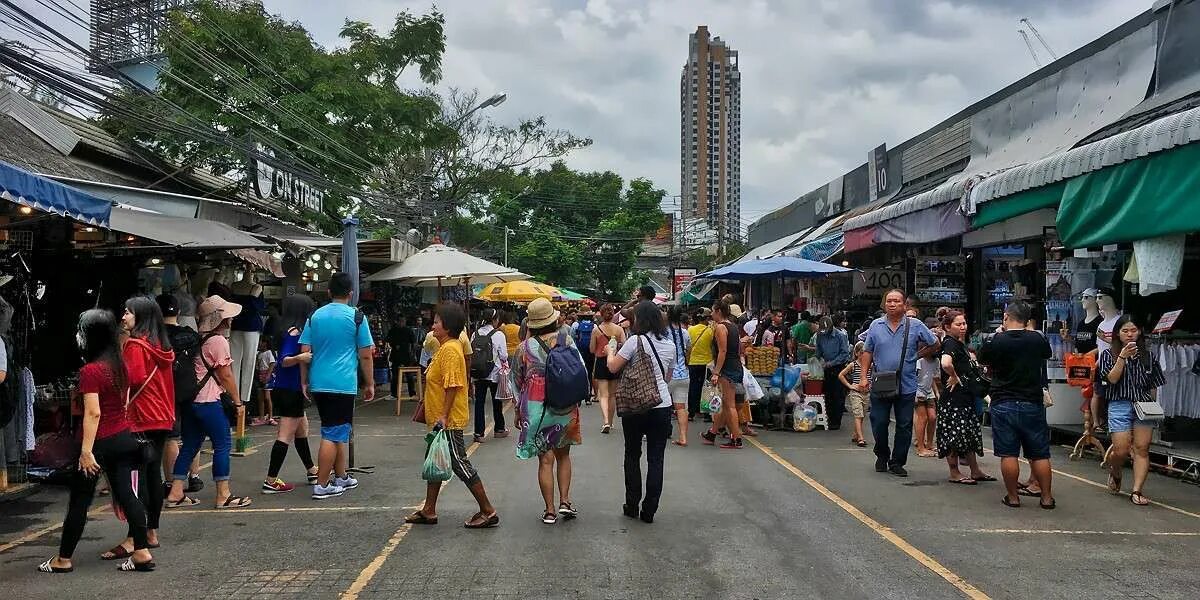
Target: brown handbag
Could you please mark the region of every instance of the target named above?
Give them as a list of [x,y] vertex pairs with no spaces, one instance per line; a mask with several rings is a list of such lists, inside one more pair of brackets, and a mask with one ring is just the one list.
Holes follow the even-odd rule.
[[[632,359],[621,372],[615,395],[617,415],[622,417],[645,413],[656,406],[662,401],[651,357],[644,352],[642,340],[638,339],[637,350]],[[662,372],[663,380],[667,380],[666,370],[658,356],[652,342],[650,342],[654,354],[654,358]],[[635,337],[644,339],[645,336],[639,335]]]
[[412,421],[417,423],[426,424],[425,409],[424,400],[419,401],[415,410],[412,416]]

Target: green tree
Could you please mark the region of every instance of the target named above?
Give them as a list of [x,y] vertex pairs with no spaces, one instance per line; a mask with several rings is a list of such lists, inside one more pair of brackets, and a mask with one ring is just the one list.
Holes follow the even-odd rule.
[[[172,161],[241,179],[244,186],[249,184],[247,157],[255,140],[289,155],[297,164],[329,183],[324,216],[334,217],[357,205],[365,218],[379,217],[377,192],[386,173],[377,167],[396,154],[414,152],[432,142],[452,138],[455,133],[440,122],[439,100],[428,92],[409,92],[396,83],[401,75],[415,69],[426,85],[439,82],[445,43],[442,15],[435,11],[422,16],[400,11],[387,35],[381,35],[365,23],[347,21],[340,34],[347,47],[327,51],[315,43],[303,26],[266,13],[258,4],[248,3],[231,10],[206,0],[185,11],[174,11],[162,40],[168,64],[159,74],[157,96],[130,91],[103,118],[106,127],[124,137],[149,146]],[[231,146],[230,138],[244,143]]]

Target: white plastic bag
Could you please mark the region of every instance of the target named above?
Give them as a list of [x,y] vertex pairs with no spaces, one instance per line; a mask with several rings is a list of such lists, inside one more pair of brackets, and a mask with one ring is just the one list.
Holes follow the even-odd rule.
[[798,404],[793,407],[793,429],[797,432],[808,432],[813,430],[815,425],[816,411],[810,404]]
[[453,477],[453,472],[451,463],[450,442],[445,429],[427,433],[429,445],[423,466],[422,477],[426,482],[438,482],[447,481]]
[[746,399],[751,402],[755,402],[763,398],[765,394],[755,376],[747,369],[743,369],[743,385],[745,389]]

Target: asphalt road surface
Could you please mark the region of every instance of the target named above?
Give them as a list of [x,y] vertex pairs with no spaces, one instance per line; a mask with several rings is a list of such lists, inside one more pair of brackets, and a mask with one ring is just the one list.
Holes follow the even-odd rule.
[[[1054,450],[1056,511],[1040,510],[1031,498],[1020,510],[1002,506],[999,482],[968,487],[948,483],[944,462],[911,456],[907,480],[873,472],[873,454],[849,444],[849,432],[767,433],[738,452],[700,445],[700,423],[693,424],[689,448],[667,447],[665,492],[653,525],[623,517],[622,437],[599,434],[599,407],[584,408],[584,445],[573,449],[575,476],[572,494],[581,518],[551,526],[542,524],[535,462],[514,459],[514,438],[488,441],[470,450],[503,523],[496,529],[472,532],[460,526],[476,509],[462,483],[452,480],[441,496],[438,526],[406,526],[401,519],[423,499],[424,485],[419,476],[424,428],[409,421],[410,403],[399,418],[385,400],[359,409],[355,436],[357,464],[376,466],[374,474],[359,476],[360,487],[335,500],[313,501],[304,485],[288,495],[262,496],[258,492],[273,438],[270,427],[252,430],[257,453],[233,460],[234,491],[255,498],[250,509],[216,512],[211,482],[198,494],[199,508],[165,512],[155,573],[117,573],[114,563],[96,558],[125,533],[103,499],[98,499],[75,558],[76,572],[64,575],[37,574],[35,565],[56,553],[66,492],[49,487],[24,500],[0,505],[0,590],[11,599],[70,598],[452,598],[525,600],[575,598],[771,598],[1012,598],[1196,598],[1200,583],[1200,488],[1152,474],[1145,491],[1160,504],[1143,509],[1107,492],[1096,460],[1069,463],[1062,448]],[[303,470],[293,452],[282,469],[284,479],[303,483]],[[989,455],[984,468],[998,476],[998,461]]]

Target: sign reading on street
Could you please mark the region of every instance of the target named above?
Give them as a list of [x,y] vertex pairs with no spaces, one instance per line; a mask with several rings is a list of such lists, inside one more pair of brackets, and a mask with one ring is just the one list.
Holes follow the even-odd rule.
[[1172,328],[1182,312],[1182,308],[1178,310],[1170,311],[1164,313],[1152,331],[1155,334],[1168,332]]
[[672,297],[676,299],[697,275],[697,270],[693,268],[674,268],[672,271]]
[[903,290],[907,289],[907,279],[905,271],[901,269],[865,269],[853,278],[853,292],[855,296],[873,296],[877,295],[881,296],[886,291],[893,288]]
[[[253,182],[254,191],[259,199],[279,201],[293,208],[299,208],[314,212],[322,212],[324,190],[316,187],[299,176],[282,168],[278,168],[257,157],[251,161],[255,171]],[[260,144],[258,147],[259,155],[270,154],[269,150]]]

